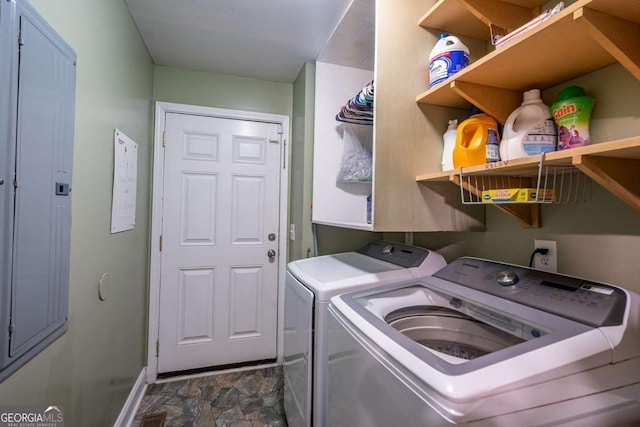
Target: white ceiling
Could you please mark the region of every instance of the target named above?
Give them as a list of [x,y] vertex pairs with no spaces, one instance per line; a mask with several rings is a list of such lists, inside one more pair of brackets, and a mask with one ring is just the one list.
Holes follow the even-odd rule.
[[327,42],[352,0],[125,0],[155,64],[228,74],[279,82],[293,82],[306,61],[315,60]]

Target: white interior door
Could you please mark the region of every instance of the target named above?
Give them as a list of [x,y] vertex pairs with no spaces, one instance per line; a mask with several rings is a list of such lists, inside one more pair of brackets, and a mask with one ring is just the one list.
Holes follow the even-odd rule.
[[271,123],[183,114],[167,113],[165,117],[164,189],[162,215],[162,243],[160,272],[158,373],[251,361],[276,358],[277,328],[279,191],[280,139],[278,133],[279,126]]

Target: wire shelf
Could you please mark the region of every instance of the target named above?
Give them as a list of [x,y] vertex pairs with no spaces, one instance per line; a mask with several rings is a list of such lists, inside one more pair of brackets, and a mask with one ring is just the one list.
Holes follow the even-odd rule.
[[593,181],[574,167],[548,166],[544,164],[545,157],[543,152],[540,160],[537,173],[529,173],[502,175],[465,175],[461,167],[458,175],[462,204],[542,204],[587,202],[592,199],[593,189]]

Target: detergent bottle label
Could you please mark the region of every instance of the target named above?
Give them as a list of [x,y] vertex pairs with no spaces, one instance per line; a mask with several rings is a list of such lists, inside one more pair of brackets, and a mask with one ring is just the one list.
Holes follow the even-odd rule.
[[431,87],[447,79],[451,75],[459,71],[468,65],[469,61],[468,55],[463,50],[451,50],[453,51],[444,52],[432,58],[429,65],[430,85]]
[[552,112],[558,127],[558,150],[561,150],[590,144],[589,125],[589,121],[593,105],[593,99],[584,96],[555,103],[552,107]]
[[555,123],[552,118],[548,118],[532,127],[523,138],[522,142],[522,146],[527,155],[538,155],[544,152],[555,151],[557,144],[557,132]]
[[486,163],[494,163],[500,161],[499,146],[499,142],[497,130],[489,127],[487,135],[486,148]]

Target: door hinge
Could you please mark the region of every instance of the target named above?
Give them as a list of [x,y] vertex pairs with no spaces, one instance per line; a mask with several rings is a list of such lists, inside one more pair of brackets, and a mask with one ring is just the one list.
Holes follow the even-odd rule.
[[8,330],[10,334],[14,332],[15,328],[15,323],[14,325],[13,323],[9,325]]
[[162,139],[162,146],[163,148],[166,147],[166,132],[163,132]]
[[20,47],[24,45],[24,41],[21,35],[21,33],[18,38],[18,44]]
[[159,355],[159,348],[160,346],[159,339],[157,339],[156,344],[156,357],[160,356]]
[[163,245],[163,237],[161,234],[159,237],[159,251],[162,251]]
[[285,139],[283,139],[283,161],[282,168],[285,169],[286,169],[287,165],[287,140]]
[[[269,138],[269,142],[273,144],[279,144],[283,139],[282,135],[284,134],[283,130],[283,126],[280,124],[276,124],[276,135],[271,135]],[[271,138],[274,137],[273,139]]]

